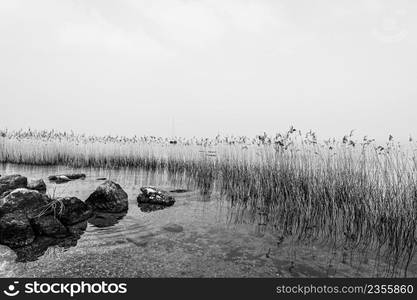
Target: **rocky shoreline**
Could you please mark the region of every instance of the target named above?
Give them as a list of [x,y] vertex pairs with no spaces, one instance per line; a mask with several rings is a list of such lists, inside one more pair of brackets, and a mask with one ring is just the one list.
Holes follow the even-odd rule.
[[[57,245],[65,247],[75,246],[87,227],[87,222],[99,227],[106,227],[114,225],[127,214],[129,208],[127,194],[120,185],[110,180],[104,180],[88,198],[84,201],[75,197],[53,198],[47,194],[47,186],[42,179],[30,181],[25,177],[20,175],[9,175],[0,177],[0,244],[7,246],[16,252],[18,261],[28,261],[35,260],[45,252],[50,246]],[[139,208],[144,212],[149,212],[166,208],[174,205],[175,199],[167,192],[154,187],[142,187],[137,198]],[[82,174],[50,175],[49,181],[59,184],[79,179],[85,179],[86,175]]]

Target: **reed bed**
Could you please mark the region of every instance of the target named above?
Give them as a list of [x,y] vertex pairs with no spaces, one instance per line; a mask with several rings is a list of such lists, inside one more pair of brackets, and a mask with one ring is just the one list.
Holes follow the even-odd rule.
[[212,139],[169,139],[153,137],[120,137],[106,136],[98,137],[51,131],[0,131],[0,162],[7,163],[42,165],[66,165],[76,167],[100,167],[109,168],[132,167],[153,171],[162,170],[180,178],[191,178],[204,193],[210,193],[214,187],[237,209],[236,220],[243,215],[255,221],[260,216],[266,226],[275,232],[279,241],[290,237],[298,241],[323,243],[343,252],[370,253],[387,263],[386,275],[397,276],[401,270],[407,276],[407,270],[415,254],[417,239],[416,229],[417,221],[417,189],[415,144],[412,140],[406,145],[398,144],[391,135],[387,142],[380,146],[366,137],[358,141],[351,134],[337,140],[318,141],[314,132],[303,134],[291,127],[288,132],[271,137],[265,134],[253,138],[239,137],[216,137]]

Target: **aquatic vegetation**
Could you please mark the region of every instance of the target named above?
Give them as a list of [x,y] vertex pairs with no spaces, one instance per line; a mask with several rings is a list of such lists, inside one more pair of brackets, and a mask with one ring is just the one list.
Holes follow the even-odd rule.
[[242,137],[215,137],[211,139],[172,139],[153,137],[88,136],[54,131],[0,131],[0,162],[8,163],[44,165],[67,165],[75,167],[106,167],[111,168],[134,167],[150,170],[163,170],[179,180],[192,180],[204,193],[209,194],[214,190],[220,192],[235,208],[233,217],[235,221],[247,220],[258,221],[276,232],[278,242],[290,238],[296,241],[326,244],[333,249],[343,252],[369,253],[387,263],[386,276],[397,276],[400,271],[405,273],[415,253],[417,240],[417,189],[415,144],[412,140],[406,145],[401,145],[391,136],[381,145],[366,137],[357,141],[351,133],[338,140],[319,141],[315,133],[310,131],[304,134],[291,127],[287,132],[273,136],[265,134],[252,138]]

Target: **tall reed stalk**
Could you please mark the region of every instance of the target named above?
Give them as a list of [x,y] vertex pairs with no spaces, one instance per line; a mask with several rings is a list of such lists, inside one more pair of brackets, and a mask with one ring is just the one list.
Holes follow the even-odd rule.
[[344,137],[339,141],[333,140],[319,142],[312,131],[304,135],[291,127],[288,132],[271,137],[264,134],[251,139],[244,137],[216,137],[212,139],[177,139],[175,144],[168,139],[152,137],[116,137],[108,136],[98,137],[51,131],[0,131],[0,162],[7,163],[43,165],[66,165],[76,167],[135,167],[147,170],[165,170],[174,176],[190,178],[207,194],[215,187],[236,207],[254,219],[261,210],[269,225],[281,238],[290,237],[302,241],[324,242],[336,249],[361,252],[372,251],[389,264],[388,274],[394,276],[401,268],[405,273],[415,253],[417,216],[417,189],[415,144],[411,141],[407,146],[395,143],[392,137],[382,146],[365,137],[359,142],[354,140],[352,134]]

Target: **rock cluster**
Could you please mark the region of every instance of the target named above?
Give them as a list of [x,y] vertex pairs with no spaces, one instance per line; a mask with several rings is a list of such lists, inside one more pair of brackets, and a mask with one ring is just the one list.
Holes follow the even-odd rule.
[[[90,196],[85,202],[75,197],[68,197],[53,199],[46,194],[46,184],[42,179],[29,182],[26,177],[20,175],[0,176],[0,244],[8,246],[16,252],[20,261],[32,260],[42,254],[50,245],[63,244],[75,244],[86,228],[88,219],[104,228],[108,224],[114,224],[124,216],[128,209],[128,196],[118,184],[108,180],[102,183]],[[62,175],[72,180],[86,177],[82,174],[60,175],[48,179],[55,181],[59,181]]]
[[[88,198],[85,202],[75,197],[52,198],[46,194],[47,186],[42,179],[29,181],[26,177],[19,175],[0,176],[0,244],[8,246],[16,252],[18,261],[29,261],[37,259],[52,245],[61,245],[65,247],[74,246],[87,227],[87,222],[97,227],[106,227],[115,225],[128,213],[128,195],[119,184],[104,178],[98,178],[104,180]],[[142,187],[137,198],[138,205],[142,211],[147,212],[163,209],[174,205],[176,199],[169,193],[155,187]],[[48,176],[49,181],[56,183],[63,183],[73,180],[86,178],[86,174],[67,174],[63,175]],[[179,226],[166,226],[166,230],[172,232],[180,232],[184,229]],[[187,190],[173,190],[172,193],[183,193]]]
[[31,190],[24,188],[19,188],[12,191],[5,197],[0,200],[0,243],[15,248],[25,246],[33,242],[37,236],[43,236],[57,238],[61,238],[72,234],[67,227],[84,221],[91,217],[92,213],[91,209],[80,200],[75,198],[52,199],[46,195],[35,190]]

